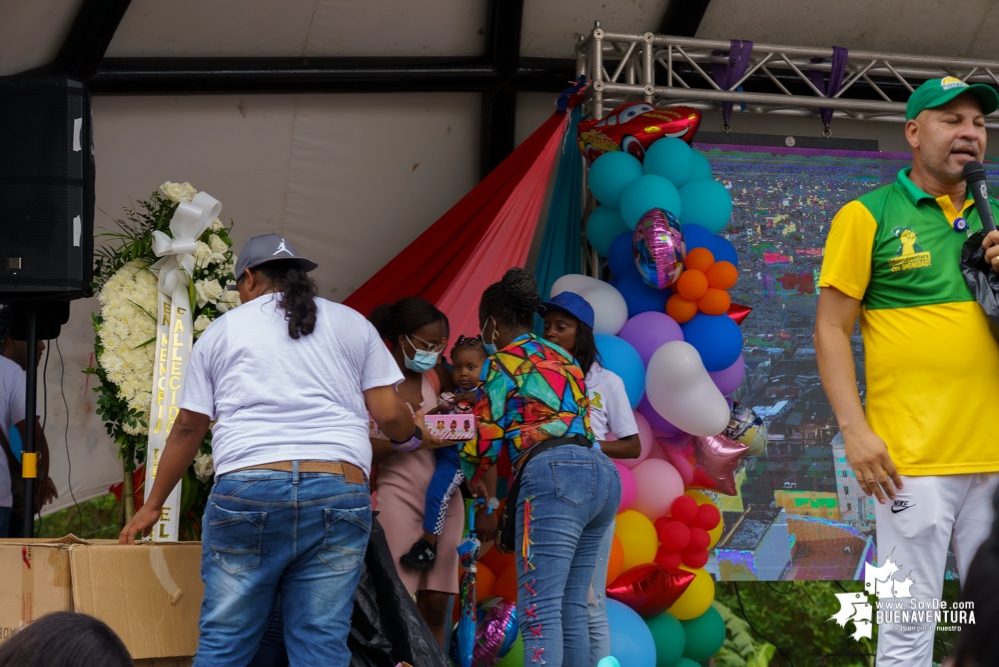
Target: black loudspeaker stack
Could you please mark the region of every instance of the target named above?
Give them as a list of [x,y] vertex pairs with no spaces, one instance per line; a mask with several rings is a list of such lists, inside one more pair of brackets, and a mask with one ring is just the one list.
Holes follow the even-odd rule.
[[29,301],[64,301],[90,295],[93,261],[94,184],[95,179],[91,98],[84,83],[64,77],[0,77],[0,302]]
[[[64,77],[0,77],[0,303],[8,304],[12,338],[27,341],[25,415],[36,415],[37,371],[36,340],[59,337],[59,327],[69,319],[69,300],[91,295],[95,178],[91,97],[85,83]],[[25,508],[21,535],[34,536],[33,512],[26,509],[32,505],[38,473],[48,470],[46,460],[38,464],[35,449],[35,428],[26,428],[22,457]]]

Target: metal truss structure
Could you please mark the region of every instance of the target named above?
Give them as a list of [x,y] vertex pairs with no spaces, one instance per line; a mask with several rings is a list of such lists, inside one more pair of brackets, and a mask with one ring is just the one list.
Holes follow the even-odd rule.
[[[626,101],[643,100],[650,103],[679,104],[702,109],[717,109],[723,102],[733,102],[752,113],[818,117],[820,108],[833,109],[835,117],[866,121],[904,122],[906,97],[924,80],[951,76],[966,81],[999,85],[999,62],[861,51],[849,51],[842,87],[829,98],[809,79],[808,71],[818,71],[827,75],[831,70],[832,49],[755,43],[745,74],[725,90],[717,84],[711,72],[712,64],[727,65],[730,42],[665,35],[612,33],[603,30],[598,22],[590,35],[582,36],[576,46],[576,74],[584,74],[592,81],[588,112],[592,118],[602,118],[608,110]],[[988,128],[999,128],[999,111],[987,117]]]

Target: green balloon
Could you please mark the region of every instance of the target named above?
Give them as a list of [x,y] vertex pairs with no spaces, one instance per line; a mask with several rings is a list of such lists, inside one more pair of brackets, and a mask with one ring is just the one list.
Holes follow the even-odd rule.
[[497,667],[523,667],[524,663],[524,648],[521,635],[519,633],[509,652],[494,666]]
[[718,652],[724,642],[726,634],[726,627],[720,613],[713,607],[709,607],[705,613],[693,619],[680,622],[686,637],[686,645],[683,651],[683,656],[697,662],[705,661]]
[[701,664],[690,659],[685,657],[681,659],[674,665],[671,667],[701,667]]
[[684,652],[687,640],[681,622],[666,611],[658,616],[645,620],[652,634],[656,649],[656,667],[676,667]]

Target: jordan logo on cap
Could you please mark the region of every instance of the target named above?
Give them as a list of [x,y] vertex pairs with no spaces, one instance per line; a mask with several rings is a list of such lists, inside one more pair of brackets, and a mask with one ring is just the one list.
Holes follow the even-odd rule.
[[276,255],[282,252],[286,252],[289,256],[294,256],[294,254],[286,248],[286,243],[284,238],[282,238],[280,243],[276,251],[272,255]]

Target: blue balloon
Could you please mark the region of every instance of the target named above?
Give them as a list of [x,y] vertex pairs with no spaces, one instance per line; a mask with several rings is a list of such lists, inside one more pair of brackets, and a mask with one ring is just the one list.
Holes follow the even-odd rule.
[[627,231],[618,235],[611,243],[608,251],[607,258],[609,268],[614,276],[619,278],[629,273],[637,271],[634,259],[632,239],[634,232]]
[[645,391],[645,365],[637,350],[629,343],[618,337],[607,334],[595,334],[594,336],[602,366],[618,375],[624,383],[632,409],[637,407]]
[[681,327],[685,341],[689,343],[697,350],[706,369],[710,372],[720,371],[734,364],[742,351],[743,339],[741,328],[727,315],[713,316],[699,313]]
[[710,164],[706,157],[700,151],[692,150],[692,162],[691,171],[688,180],[709,179],[713,177]]
[[659,208],[669,211],[682,221],[681,213],[682,207],[680,195],[675,186],[663,177],[654,175],[644,175],[627,185],[621,196],[620,205],[622,216],[628,228],[634,229],[641,217],[647,212],[655,208]]
[[714,247],[714,256],[716,261],[727,261],[738,267],[738,254],[732,243],[726,238],[719,236],[715,236]]
[[589,243],[600,256],[607,257],[611,242],[622,233],[628,233],[628,229],[621,216],[620,210],[606,205],[600,205],[593,210],[586,222],[586,232]]
[[601,203],[613,207],[619,207],[622,193],[626,186],[644,174],[642,163],[632,155],[621,151],[606,152],[597,158],[590,167],[587,177],[587,182],[590,190],[596,199]]
[[661,176],[665,178],[678,188],[689,180],[691,169],[693,165],[693,154],[688,144],[678,138],[672,137],[665,137],[654,142],[647,151],[644,160],[644,167],[645,173]]
[[628,308],[628,315],[629,319],[643,312],[653,311],[664,313],[667,300],[671,295],[671,291],[666,289],[662,290],[649,286],[641,277],[636,268],[632,266],[632,271],[623,275],[616,286],[626,301]]
[[700,179],[689,181],[680,187],[680,193],[681,205],[683,213],[680,218],[682,225],[693,224],[705,227],[713,234],[720,232],[728,223],[731,217],[732,209],[732,203],[731,196],[725,186],[719,182],[712,179]]
[[690,224],[692,225],[682,225],[682,230],[684,237],[687,252],[695,248],[706,248],[714,255],[717,248],[717,237],[702,226]]
[[615,275],[606,281],[606,282],[612,286],[616,288],[618,284],[620,281],[620,276]]
[[611,645],[611,654],[616,657],[623,667],[656,667],[656,648],[651,632],[646,624],[637,613],[622,603],[615,600],[607,599],[607,614],[610,631]]

